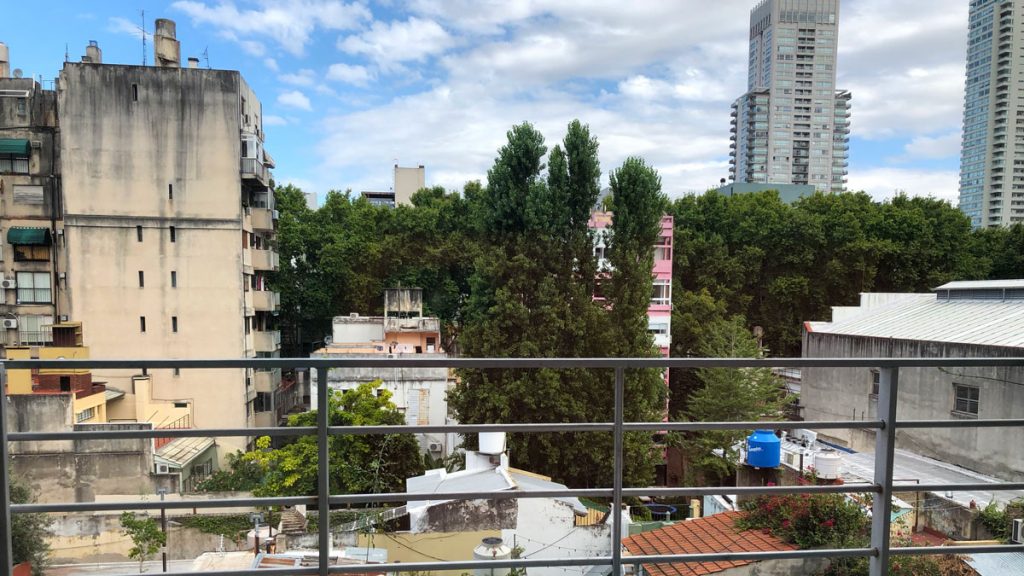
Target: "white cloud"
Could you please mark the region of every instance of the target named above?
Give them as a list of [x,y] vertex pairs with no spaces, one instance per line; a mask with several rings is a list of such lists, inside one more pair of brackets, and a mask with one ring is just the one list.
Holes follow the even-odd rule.
[[309,98],[300,91],[294,90],[280,94],[277,99],[279,105],[296,108],[308,111],[312,110],[311,104]]
[[288,124],[288,120],[283,117],[275,115],[264,115],[263,120],[264,126],[284,126]]
[[327,73],[327,79],[346,83],[361,87],[367,86],[374,78],[372,74],[366,67],[357,65],[351,65],[343,63],[337,63],[330,66]]
[[185,13],[197,24],[209,24],[221,30],[244,36],[262,35],[271,37],[285,50],[295,55],[301,55],[315,30],[319,28],[329,30],[350,30],[373,17],[365,5],[355,2],[348,3],[337,0],[258,0],[256,9],[239,9],[229,0],[219,0],[217,4],[194,0],[178,0],[171,7]]
[[933,170],[890,168],[868,168],[859,170],[852,169],[849,177],[848,190],[864,190],[877,200],[891,198],[898,192],[905,192],[911,196],[932,196],[957,204],[959,176],[956,170]]
[[314,85],[317,81],[317,77],[314,71],[310,69],[301,69],[293,73],[288,73],[280,75],[278,78],[281,82],[297,86],[309,87]]
[[144,34],[148,39],[153,35],[149,32],[145,32],[142,27],[142,23],[133,21],[122,17],[110,17],[108,20],[108,25],[107,29],[112,32],[121,34],[125,34],[141,40]]
[[962,133],[958,130],[944,135],[936,136],[921,136],[913,138],[904,148],[904,154],[894,160],[898,161],[907,161],[917,159],[940,159],[956,157],[961,152]]
[[851,127],[856,135],[867,138],[886,138],[924,134],[932,134],[938,131],[957,130],[961,127],[964,83],[964,63],[959,62],[928,68],[910,68],[887,74],[877,74],[854,79],[845,86],[853,91]]
[[268,58],[270,57],[264,59],[264,63],[267,68],[275,72],[279,71],[279,66],[277,62],[274,58]]
[[350,54],[364,55],[386,70],[393,69],[396,64],[411,61],[423,62],[429,57],[443,52],[453,44],[452,37],[435,21],[410,17],[406,22],[396,21],[388,23],[377,21],[367,30],[357,35],[352,35],[339,39],[338,48]]

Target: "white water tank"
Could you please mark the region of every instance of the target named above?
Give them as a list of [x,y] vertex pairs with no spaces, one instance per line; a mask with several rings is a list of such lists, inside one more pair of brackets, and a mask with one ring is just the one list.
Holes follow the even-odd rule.
[[822,479],[832,480],[840,478],[840,466],[842,458],[838,452],[831,450],[816,453],[814,457],[814,467],[818,477]]
[[[501,538],[491,537],[483,539],[480,545],[473,549],[473,560],[504,560],[511,559],[512,553],[511,547],[505,545]],[[474,570],[474,576],[509,576],[511,569],[506,567],[490,569],[480,569]]]
[[479,434],[479,447],[478,452],[483,454],[498,455],[505,453],[505,444],[506,436],[504,432],[483,432]]

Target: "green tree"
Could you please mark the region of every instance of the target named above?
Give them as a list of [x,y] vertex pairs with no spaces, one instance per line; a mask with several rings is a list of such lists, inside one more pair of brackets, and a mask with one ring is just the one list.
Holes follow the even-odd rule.
[[[402,491],[406,478],[423,473],[423,465],[418,442],[412,434],[395,433],[383,435],[334,435],[329,438],[330,493],[373,493]],[[242,459],[263,469],[262,482],[252,490],[256,496],[295,496],[316,494],[318,453],[317,437],[302,436],[278,449],[271,449],[268,436],[257,439],[257,449],[245,454]],[[381,384],[378,379],[347,391],[334,391],[329,399],[329,426],[404,425],[404,416],[390,400],[390,392],[378,389]],[[316,426],[316,410],[289,417],[288,426]]]
[[[12,558],[15,565],[25,562],[31,563],[33,576],[42,576],[49,561],[50,549],[48,542],[50,534],[49,527],[52,521],[44,514],[14,514],[11,519]],[[15,504],[27,504],[36,501],[30,487],[16,480],[12,480],[9,489],[10,503]]]
[[[786,392],[781,380],[774,376],[769,368],[705,368],[697,371],[702,387],[691,396],[686,414],[691,421],[748,421],[779,420],[782,415],[782,408],[792,399]],[[685,442],[676,439],[683,449],[699,480],[721,480],[733,473],[738,459],[737,447],[744,440],[746,432],[738,430],[693,432],[687,435]],[[700,348],[702,356],[730,358],[762,358],[763,352],[756,340],[746,328],[740,317],[718,323],[707,332]]]
[[162,547],[166,545],[166,534],[162,532],[154,519],[146,517],[138,517],[135,513],[125,511],[120,518],[121,532],[132,540],[132,546],[129,550],[129,557],[139,562],[139,573],[144,572],[144,562],[159,552]]

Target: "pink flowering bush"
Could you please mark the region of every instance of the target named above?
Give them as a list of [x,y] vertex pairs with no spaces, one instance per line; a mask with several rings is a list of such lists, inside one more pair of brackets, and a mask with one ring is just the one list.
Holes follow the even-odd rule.
[[737,524],[744,529],[762,529],[802,549],[818,547],[845,547],[862,544],[867,535],[868,519],[858,506],[837,494],[792,494],[788,495],[766,495],[744,503],[743,508],[748,515]]

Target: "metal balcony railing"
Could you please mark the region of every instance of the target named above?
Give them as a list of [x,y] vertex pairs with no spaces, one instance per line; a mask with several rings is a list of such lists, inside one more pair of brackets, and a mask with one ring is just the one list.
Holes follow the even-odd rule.
[[[233,498],[172,501],[86,502],[11,505],[8,492],[10,469],[0,465],[0,564],[9,574],[11,563],[10,523],[12,514],[301,505],[315,506],[318,511],[319,566],[259,570],[266,575],[331,574],[495,569],[503,568],[611,566],[613,575],[622,574],[623,566],[657,563],[856,557],[869,557],[871,576],[884,576],[891,555],[968,554],[1024,552],[1024,545],[999,545],[890,547],[890,515],[892,506],[895,435],[897,428],[965,428],[1024,427],[1024,419],[896,420],[900,368],[927,368],[1024,366],[1024,358],[808,358],[742,359],[717,358],[571,359],[461,359],[436,358],[355,358],[199,360],[16,360],[0,363],[0,384],[6,383],[7,369],[122,369],[309,368],[317,371],[316,382],[327,383],[329,368],[602,369],[614,370],[614,415],[610,422],[564,423],[520,423],[407,426],[328,426],[328,393],[317,394],[317,426],[214,429],[169,429],[7,433],[6,395],[0,414],[0,462],[7,463],[9,442],[180,437],[316,436],[318,441],[317,496]],[[604,432],[613,434],[613,487],[603,488],[530,491],[480,491],[432,493],[433,500],[583,497],[612,499],[612,510],[621,510],[623,497],[665,497],[717,495],[872,493],[870,546],[865,548],[623,556],[621,542],[624,535],[621,514],[612,514],[612,548],[610,556],[478,561],[418,562],[359,565],[330,565],[330,506],[372,503],[403,503],[421,497],[409,493],[329,494],[328,438],[333,435],[399,433],[558,432]],[[780,368],[840,367],[877,369],[880,375],[876,420],[771,422],[773,429],[877,429],[873,482],[838,485],[652,488],[623,486],[623,444],[625,432],[748,430],[765,426],[764,422],[624,422],[625,370],[639,368]],[[914,491],[1022,490],[1024,482],[917,484]],[[210,572],[219,576],[248,576],[252,569]],[[188,572],[166,572],[172,576],[185,576]]]

